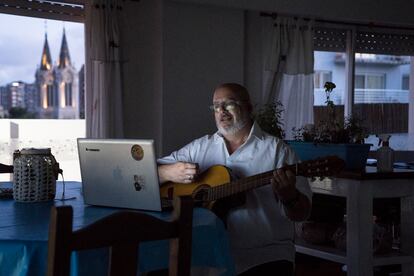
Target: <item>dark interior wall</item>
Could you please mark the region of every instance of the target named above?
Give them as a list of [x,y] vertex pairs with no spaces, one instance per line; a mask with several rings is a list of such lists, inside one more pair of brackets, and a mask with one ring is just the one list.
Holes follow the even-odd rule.
[[245,79],[244,83],[250,93],[252,102],[254,106],[261,102],[263,81],[262,77],[263,68],[265,60],[263,56],[266,51],[264,47],[264,42],[267,28],[272,28],[273,21],[269,18],[265,18],[261,17],[259,12],[253,11],[246,12],[245,29],[245,69],[244,73]]
[[386,0],[314,0],[310,1],[302,0],[207,0],[174,0],[174,1],[213,5],[225,7],[230,7],[248,10],[275,12],[279,14],[301,16],[322,19],[340,21],[383,24],[396,26],[401,25],[410,26],[414,26],[414,18],[411,13],[414,7],[414,1],[410,0],[396,0],[392,1]]
[[123,67],[124,77],[123,81],[124,119],[125,134],[126,138],[150,138],[156,140],[157,152],[161,152],[162,124],[161,126],[162,110],[162,70],[163,66],[162,55],[162,1],[158,0],[143,0],[139,2],[126,1],[123,11],[122,40],[124,60]]
[[244,12],[240,10],[165,1],[163,12],[163,24],[164,28],[163,39],[163,116],[162,124],[164,133],[163,138],[163,153],[167,154],[192,140],[201,136],[215,131],[215,126],[212,114],[207,107],[211,104],[213,88],[223,82],[236,82],[243,83],[244,57]]
[[124,20],[122,29],[125,59],[123,67],[125,133],[127,138],[151,138],[156,140],[158,156],[167,154],[194,139],[215,131],[215,126],[212,113],[207,109],[211,102],[213,88],[221,82],[235,82],[244,83],[244,41],[245,15],[243,10],[159,0],[142,0],[138,2],[125,1]]

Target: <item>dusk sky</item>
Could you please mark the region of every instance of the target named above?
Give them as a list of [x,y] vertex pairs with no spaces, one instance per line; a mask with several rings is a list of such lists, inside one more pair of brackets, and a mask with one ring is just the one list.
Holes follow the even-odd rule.
[[9,15],[0,13],[0,86],[3,86],[11,82],[20,80],[27,83],[32,83],[35,79],[35,72],[40,63],[44,43],[45,33],[47,29],[47,36],[53,64],[56,64],[60,49],[63,31],[65,27],[66,34],[71,60],[76,69],[79,70],[84,63],[84,25],[80,23],[67,22],[20,16]]

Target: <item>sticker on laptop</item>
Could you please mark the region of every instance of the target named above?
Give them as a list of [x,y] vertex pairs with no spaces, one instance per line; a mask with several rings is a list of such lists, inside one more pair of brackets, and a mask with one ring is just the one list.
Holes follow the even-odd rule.
[[134,186],[136,191],[139,191],[145,187],[144,182],[144,177],[142,176],[134,175]]
[[131,154],[134,160],[138,161],[142,160],[144,156],[144,152],[143,148],[139,145],[133,145],[131,149]]

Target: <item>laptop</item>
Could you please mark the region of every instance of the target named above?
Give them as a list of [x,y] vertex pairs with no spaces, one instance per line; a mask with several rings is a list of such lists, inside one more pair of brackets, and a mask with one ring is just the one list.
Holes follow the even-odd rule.
[[85,204],[114,207],[137,209],[155,211],[161,211],[161,202],[160,198],[158,174],[153,140],[129,139],[96,139],[78,138],[77,140],[84,199]]

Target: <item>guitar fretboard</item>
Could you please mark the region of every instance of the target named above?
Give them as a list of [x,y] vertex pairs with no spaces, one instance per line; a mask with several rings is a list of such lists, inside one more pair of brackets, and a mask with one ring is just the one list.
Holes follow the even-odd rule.
[[[222,198],[253,189],[270,184],[271,179],[273,175],[273,171],[270,171],[237,180],[218,186],[210,188],[208,192],[207,199],[209,201],[213,201]],[[300,164],[298,165],[293,165],[283,167],[290,170],[298,175],[299,171]]]

